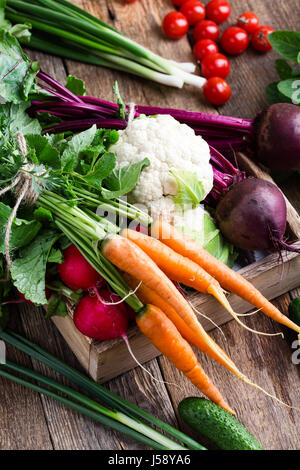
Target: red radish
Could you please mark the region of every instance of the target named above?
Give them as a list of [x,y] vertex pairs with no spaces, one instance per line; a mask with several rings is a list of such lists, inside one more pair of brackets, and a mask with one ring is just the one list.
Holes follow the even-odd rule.
[[[100,340],[109,340],[126,336],[126,332],[128,325],[128,314],[124,304],[112,305],[107,305],[103,303],[95,296],[86,295],[77,304],[74,314],[74,324],[80,332],[89,337]],[[107,302],[113,302],[117,300],[111,300],[112,293],[103,290],[98,294]]]
[[71,245],[63,251],[64,260],[62,264],[57,264],[57,269],[61,279],[68,287],[74,290],[83,289],[85,290],[92,287],[99,286],[103,286],[105,282],[101,275],[89,264],[80,252],[75,245]]
[[106,304],[113,304],[118,305],[122,304],[122,306],[126,309],[128,316],[129,321],[131,321],[135,320],[136,314],[132,307],[129,306],[129,305],[122,301],[122,300],[116,293],[109,291],[105,289],[101,289],[100,291],[96,290],[95,291],[96,296],[101,303]]
[[116,305],[110,304],[112,302],[120,302],[117,295],[106,290],[102,289],[97,296],[93,296],[87,295],[80,300],[77,305],[74,314],[74,323],[78,330],[85,335],[91,338],[101,340],[111,340],[119,337],[123,339],[127,347],[129,353],[138,366],[139,366],[157,382],[168,383],[155,378],[135,357],[130,345],[126,332],[128,325],[128,312],[123,302]]

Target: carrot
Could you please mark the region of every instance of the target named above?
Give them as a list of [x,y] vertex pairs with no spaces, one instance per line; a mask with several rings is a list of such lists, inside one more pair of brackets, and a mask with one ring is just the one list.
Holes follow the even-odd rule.
[[[138,287],[136,294],[143,304],[150,304],[154,305],[162,310],[172,322],[176,327],[180,333],[188,342],[192,344],[200,350],[202,350],[202,340],[183,320],[170,304],[169,304],[153,290],[143,284],[143,282],[139,287],[139,281],[131,275],[127,274],[123,274],[123,276],[128,285],[134,290]],[[227,355],[229,361],[231,360]]]
[[263,312],[272,319],[300,333],[300,326],[297,325],[284,315],[270,302],[249,282],[241,276],[238,272],[234,271],[214,257],[204,249],[195,241],[162,220],[158,220],[152,226],[151,232],[153,236],[158,238],[164,244],[179,254],[190,259],[206,271],[218,281],[223,288],[236,294]]
[[163,355],[169,359],[178,370],[182,371],[187,378],[204,394],[211,400],[232,414],[234,413],[207,375],[198,361],[196,356],[192,349],[185,339],[184,340],[175,326],[161,310],[155,306],[148,304],[136,317],[136,321],[138,326],[141,331]]
[[224,293],[224,291],[217,280],[215,279],[201,267],[187,257],[183,256],[164,244],[159,240],[139,232],[128,229],[124,229],[121,235],[128,238],[139,246],[161,269],[171,280],[180,282],[201,292],[213,295],[233,317],[238,323],[246,329],[254,333],[271,336],[278,334],[272,334],[264,333],[247,327],[233,310]]
[[126,238],[116,235],[114,235],[106,238],[102,244],[102,251],[105,257],[121,270],[133,276],[144,283],[146,287],[148,287],[154,291],[166,301],[176,311],[183,321],[199,338],[199,348],[204,352],[223,365],[231,371],[236,371],[236,367],[229,357],[225,353],[212,339],[205,331],[196,316],[190,305],[170,280],[158,267],[151,259],[148,255],[135,244]]
[[139,246],[159,267],[171,280],[176,281],[193,288],[203,293],[211,294],[232,314],[232,309],[218,281],[217,281],[201,267],[186,257],[179,254],[172,249],[162,243],[158,240],[143,233],[128,229],[124,229],[120,235],[128,238]]

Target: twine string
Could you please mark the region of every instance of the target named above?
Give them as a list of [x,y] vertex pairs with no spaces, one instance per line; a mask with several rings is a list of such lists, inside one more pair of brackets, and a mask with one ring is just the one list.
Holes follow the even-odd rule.
[[12,264],[12,260],[10,254],[10,240],[13,222],[16,217],[19,207],[24,200],[30,205],[35,203],[38,197],[38,195],[32,187],[32,176],[27,172],[32,169],[33,165],[29,164],[26,159],[27,149],[26,141],[22,133],[18,132],[16,138],[24,162],[24,166],[20,170],[14,181],[0,191],[0,197],[2,196],[10,190],[15,189],[16,201],[8,220],[5,232],[4,244],[5,246],[6,275],[0,282],[7,282],[10,278],[10,272]]

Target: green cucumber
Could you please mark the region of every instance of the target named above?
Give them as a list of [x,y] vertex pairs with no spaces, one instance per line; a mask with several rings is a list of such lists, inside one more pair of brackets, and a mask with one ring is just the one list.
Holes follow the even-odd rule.
[[241,423],[240,423],[230,414],[222,408],[210,401],[203,398],[193,397],[188,397],[179,403],[178,410],[180,415],[185,422],[197,431],[211,440],[221,449],[226,450],[263,450],[262,446],[258,442]]
[[290,303],[289,308],[289,318],[296,324],[300,326],[300,298],[296,298]]

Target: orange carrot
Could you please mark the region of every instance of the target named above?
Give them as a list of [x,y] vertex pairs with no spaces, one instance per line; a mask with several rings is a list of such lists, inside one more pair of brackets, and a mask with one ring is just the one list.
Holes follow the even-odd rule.
[[300,333],[300,327],[293,322],[286,316],[284,315],[270,302],[249,282],[241,276],[238,272],[234,271],[224,264],[215,258],[192,239],[165,222],[158,220],[153,224],[151,232],[153,236],[158,238],[167,246],[179,254],[190,259],[201,267],[217,280],[223,288],[236,294],[263,312],[272,319]]
[[160,309],[155,306],[148,304],[136,317],[136,321],[139,328],[158,350],[173,363],[176,368],[183,372],[186,377],[204,394],[211,400],[232,414],[235,414],[223,398],[219,391],[214,385],[211,380],[207,375],[198,361],[196,356],[189,344],[182,337],[176,327]]
[[231,314],[235,315],[218,281],[217,281],[201,267],[186,257],[181,255],[158,240],[143,233],[128,229],[124,229],[121,235],[128,238],[139,246],[159,267],[171,280],[183,283],[185,285],[193,288],[203,293],[210,294],[214,296]]
[[[134,290],[138,287],[136,294],[143,304],[150,304],[154,305],[163,311],[176,327],[180,333],[188,342],[192,344],[200,350],[202,350],[202,340],[183,320],[178,314],[172,306],[161,297],[153,290],[143,284],[143,282],[138,288],[139,282],[137,279],[127,273],[122,275],[123,276],[128,285]],[[227,355],[229,361],[231,360]]]
[[102,251],[105,257],[121,270],[133,276],[144,283],[146,287],[152,289],[170,305],[171,305],[181,318],[188,326],[199,338],[199,348],[230,370],[236,372],[237,368],[224,352],[203,329],[190,305],[170,280],[158,267],[151,259],[148,255],[135,244],[126,238],[116,235],[114,235],[107,238],[102,245]]

